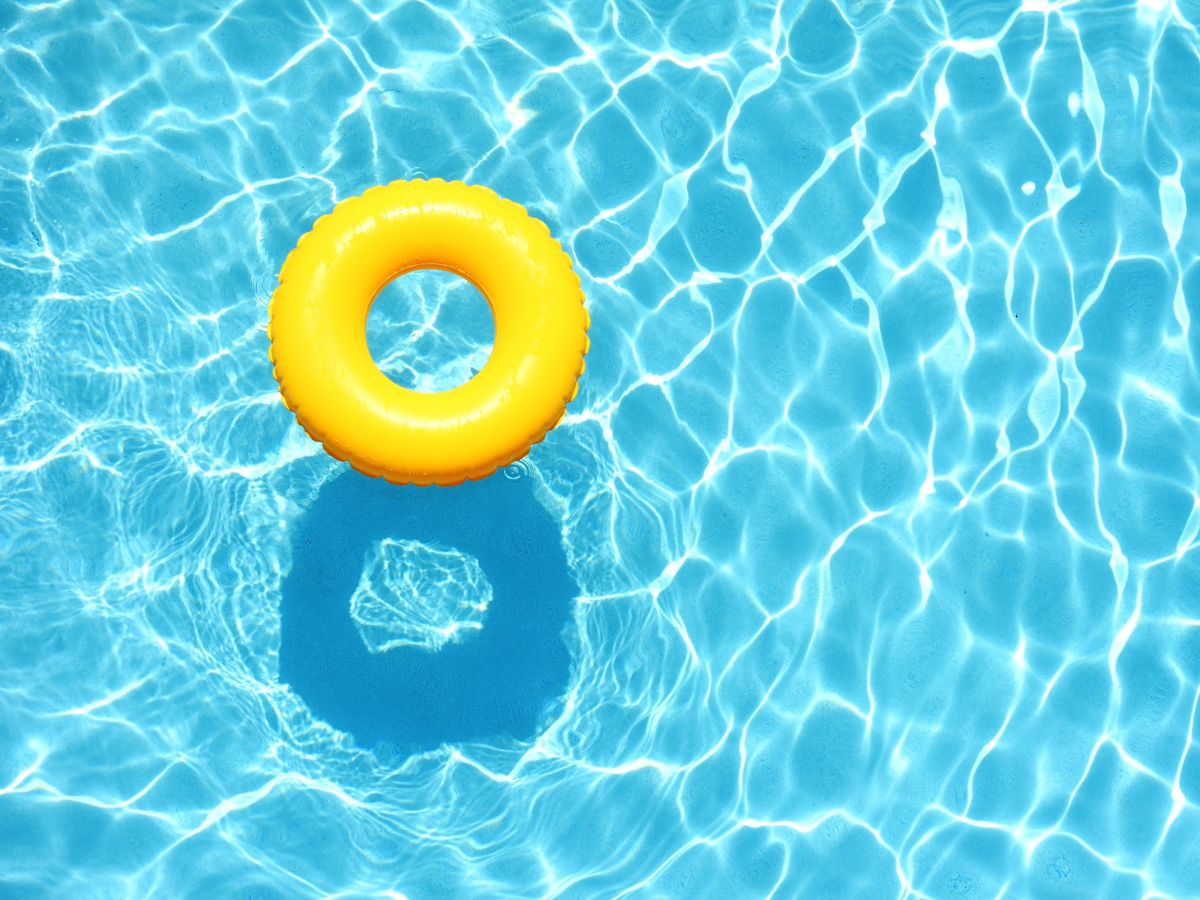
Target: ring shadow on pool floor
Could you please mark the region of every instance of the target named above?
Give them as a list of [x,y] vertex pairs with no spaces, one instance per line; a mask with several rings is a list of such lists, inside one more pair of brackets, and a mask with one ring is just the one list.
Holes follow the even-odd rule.
[[[308,705],[315,716],[352,735],[360,746],[407,754],[433,749],[444,743],[503,737],[526,739],[532,737],[546,708],[565,693],[571,662],[562,634],[579,590],[569,572],[559,528],[534,497],[527,479],[511,480],[499,475],[447,489],[397,486],[350,471],[327,483],[300,525],[293,551],[293,568],[282,585],[280,676]],[[483,628],[460,643],[448,644],[436,651],[404,645],[383,653],[369,653],[350,615],[349,604],[361,576],[367,551],[383,538],[417,541],[474,555],[491,584],[493,596]]]

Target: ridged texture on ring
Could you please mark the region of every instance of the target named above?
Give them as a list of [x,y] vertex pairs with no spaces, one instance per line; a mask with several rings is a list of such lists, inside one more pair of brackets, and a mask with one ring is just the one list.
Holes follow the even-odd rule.
[[[269,307],[269,355],[284,403],[311,438],[322,444],[329,454],[366,474],[400,484],[455,484],[484,477],[526,455],[560,421],[577,393],[589,345],[587,330],[590,324],[580,281],[567,255],[546,226],[520,206],[484,187],[435,179],[391,182],[338,203],[331,212],[318,218],[285,259]],[[394,275],[417,268],[445,268],[476,282],[495,308],[498,342],[502,312],[468,261],[409,259],[408,247],[395,247],[392,271],[362,297],[342,298],[313,293],[331,249],[353,254],[363,228],[392,214],[395,204],[414,203],[416,197],[448,208],[459,205],[471,215],[504,226],[494,231],[514,234],[513,246],[529,247],[539,270],[552,273],[552,326],[541,346],[554,355],[554,363],[543,366],[533,403],[522,403],[505,418],[497,407],[484,411],[496,423],[504,423],[490,431],[466,414],[462,440],[456,442],[453,430],[416,415],[408,446],[424,448],[424,464],[404,461],[404,409],[427,410],[441,397],[464,402],[464,386],[441,394],[418,394],[387,381],[372,363],[373,373],[358,372],[374,404],[356,420],[353,415],[354,390],[337,394],[329,385],[343,371],[306,345],[325,345],[325,332],[311,323],[322,314],[321,305],[345,302],[347,308],[330,310],[339,325],[356,321],[362,326],[361,343],[365,352],[365,313],[376,291]],[[311,369],[322,360],[335,377],[323,380]],[[481,431],[498,436],[490,447],[477,438]],[[523,431],[512,431],[506,423],[526,418]],[[531,386],[515,384],[516,396],[530,396]],[[372,413],[382,404],[399,411],[396,415]],[[380,447],[375,434],[391,434],[387,447]],[[349,356],[360,365],[360,347],[355,343]],[[445,465],[435,446],[445,446]],[[549,308],[532,303],[533,312]],[[532,347],[539,335],[529,334]],[[411,207],[400,211],[411,216]]]

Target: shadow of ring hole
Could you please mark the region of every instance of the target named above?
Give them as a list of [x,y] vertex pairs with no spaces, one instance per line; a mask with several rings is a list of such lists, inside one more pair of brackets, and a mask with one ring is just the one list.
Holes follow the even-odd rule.
[[[282,586],[280,676],[306,703],[314,715],[352,736],[360,746],[398,756],[434,749],[445,743],[503,738],[530,739],[566,689],[571,661],[562,636],[578,589],[569,572],[559,528],[533,495],[530,480],[494,477],[448,489],[403,487],[349,472],[327,483],[300,524],[293,550],[293,567]],[[476,624],[450,641],[370,641],[380,652],[372,652],[363,638],[373,625],[351,617],[351,601],[367,596],[384,601],[373,609],[387,611],[386,584],[399,584],[398,595],[431,581],[419,572],[395,572],[414,556],[385,555],[380,566],[380,548],[423,547],[425,558],[456,561],[447,571],[481,573],[486,581],[467,586],[477,594],[490,583],[491,597],[486,613],[475,611]],[[413,621],[401,635],[428,634],[439,612],[435,603],[424,620]],[[452,585],[438,591],[452,597]],[[403,611],[403,596],[394,606]]]

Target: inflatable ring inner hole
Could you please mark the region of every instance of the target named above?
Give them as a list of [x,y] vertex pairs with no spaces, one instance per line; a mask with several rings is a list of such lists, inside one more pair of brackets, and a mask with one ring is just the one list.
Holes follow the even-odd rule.
[[375,363],[388,378],[403,387],[427,393],[449,390],[465,383],[481,369],[491,354],[494,340],[495,324],[491,308],[484,294],[469,280],[456,273],[440,269],[424,268],[409,271],[392,279],[378,293],[372,302],[365,325],[368,348]]

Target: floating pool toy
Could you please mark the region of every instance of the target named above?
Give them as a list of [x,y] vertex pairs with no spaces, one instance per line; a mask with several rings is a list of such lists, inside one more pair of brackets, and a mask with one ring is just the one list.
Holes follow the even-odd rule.
[[[450,485],[481,478],[522,457],[559,422],[576,394],[588,346],[588,317],[579,280],[565,252],[543,223],[486,188],[436,180],[396,181],[340,203],[300,239],[283,264],[269,314],[270,357],[284,402],[307,433],[332,455],[364,473],[398,483]],[[367,313],[380,290],[394,278],[417,269],[441,269],[468,279],[487,299],[495,321],[493,351],[483,368],[462,386],[429,394],[405,388],[388,379],[371,358],[366,337]]]

